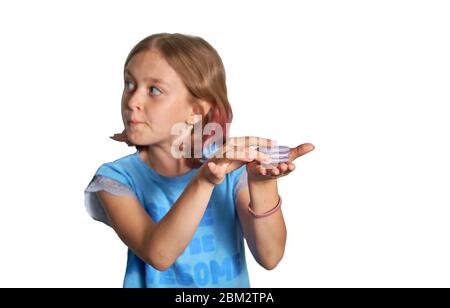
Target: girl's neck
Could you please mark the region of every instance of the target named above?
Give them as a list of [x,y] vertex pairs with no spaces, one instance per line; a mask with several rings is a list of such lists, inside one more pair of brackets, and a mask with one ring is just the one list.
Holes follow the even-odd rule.
[[161,175],[170,177],[183,175],[187,173],[193,169],[187,164],[186,159],[182,158],[176,158],[172,156],[170,149],[163,148],[157,145],[152,145],[150,146],[142,147],[139,152],[140,158],[151,168]]

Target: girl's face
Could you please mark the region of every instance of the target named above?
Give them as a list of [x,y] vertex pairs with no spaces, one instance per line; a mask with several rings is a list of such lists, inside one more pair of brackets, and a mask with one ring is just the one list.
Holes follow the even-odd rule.
[[122,99],[122,116],[128,140],[135,145],[149,145],[165,143],[171,143],[177,136],[171,134],[171,129],[174,124],[181,122],[186,122],[192,113],[192,108],[189,102],[189,92],[182,81],[177,74],[169,65],[156,49],[137,53],[128,63],[124,73],[124,89]]

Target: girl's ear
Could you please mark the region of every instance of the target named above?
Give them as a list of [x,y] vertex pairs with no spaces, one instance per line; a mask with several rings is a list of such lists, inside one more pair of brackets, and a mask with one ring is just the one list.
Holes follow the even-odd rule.
[[202,110],[202,115],[205,116],[206,116],[211,109],[212,109],[213,105],[213,104],[207,101],[201,101],[200,103]]
[[193,113],[195,114],[199,114],[203,117],[205,117],[211,109],[213,105],[213,104],[207,101],[203,100],[197,100],[195,104],[193,106]]
[[110,136],[110,138],[116,141],[120,142],[124,142],[129,146],[133,146],[135,145],[130,142],[129,142],[127,137],[126,132],[124,129],[123,132],[118,134],[114,134],[114,136]]

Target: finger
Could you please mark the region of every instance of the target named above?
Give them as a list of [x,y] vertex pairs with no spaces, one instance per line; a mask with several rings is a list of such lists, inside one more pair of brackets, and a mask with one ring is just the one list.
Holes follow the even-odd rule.
[[261,162],[261,166],[265,168],[266,169],[270,170],[277,167],[278,165],[278,163],[277,162],[273,162],[270,160],[266,161]]
[[313,144],[309,143],[304,143],[306,144],[302,144],[296,147],[291,149],[289,153],[289,160],[292,161],[301,156],[305,154],[314,150],[315,148]]
[[285,163],[281,163],[278,167],[281,172],[283,173],[287,171],[288,169],[288,165]]
[[243,147],[256,146],[264,146],[268,147],[270,146],[274,146],[277,144],[276,141],[266,138],[259,137],[255,136],[246,136],[242,137],[233,137],[228,139],[227,142],[229,144]]
[[274,175],[279,175],[280,173],[279,169],[276,167],[271,169],[270,170],[271,174]]
[[252,149],[250,149],[250,154],[251,152],[254,156],[255,160],[263,164],[270,164],[272,160],[270,155],[266,154],[256,150]]
[[208,162],[208,164],[207,165],[210,171],[213,176],[213,177],[217,178],[219,177],[218,174],[217,165],[213,162]]
[[293,171],[295,168],[295,164],[293,163],[289,163],[288,165],[288,169],[291,171]]
[[226,148],[224,155],[223,155],[225,159],[232,160],[236,160],[248,162],[249,161],[253,161],[257,155],[255,150],[248,149],[242,148],[235,146],[227,145]]
[[267,176],[267,169],[261,166],[258,166],[257,169],[260,174],[265,176],[266,174]]
[[248,147],[243,148],[239,147],[238,150],[238,151],[243,152],[245,152],[247,156],[251,158],[253,160],[255,160],[261,163],[267,163],[267,164],[271,162],[271,156],[262,152],[258,151],[255,149]]
[[241,158],[239,159],[245,160],[247,156],[245,153],[241,153],[240,149],[238,147],[226,144],[224,147],[221,147],[220,150],[216,151],[213,156],[218,160],[222,161],[227,160]]
[[225,149],[224,157],[228,159],[234,160],[247,161],[252,161],[254,160],[265,163],[269,163],[270,161],[270,156],[264,153],[257,151],[254,149],[250,148],[246,148],[235,146],[227,145]]
[[226,166],[223,166],[219,165],[214,162],[208,162],[208,164],[207,165],[211,173],[218,179],[222,178],[222,177],[226,170]]

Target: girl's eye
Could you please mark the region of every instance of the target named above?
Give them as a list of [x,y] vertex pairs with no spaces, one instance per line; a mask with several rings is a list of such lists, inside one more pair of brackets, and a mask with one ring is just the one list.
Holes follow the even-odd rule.
[[133,82],[129,81],[126,80],[125,83],[125,89],[128,91],[130,91],[134,89],[134,85]]
[[152,86],[149,89],[150,94],[153,95],[160,95],[162,93],[160,89],[156,87]]

